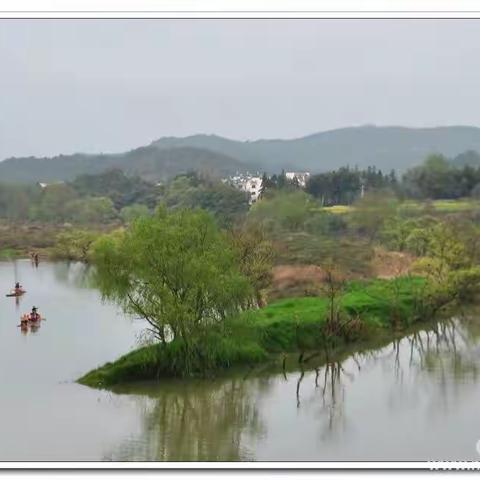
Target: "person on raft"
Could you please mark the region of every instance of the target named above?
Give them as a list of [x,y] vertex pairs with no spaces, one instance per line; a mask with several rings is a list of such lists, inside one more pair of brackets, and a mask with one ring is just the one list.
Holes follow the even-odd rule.
[[32,310],[29,316],[29,320],[32,321],[36,321],[40,320],[40,315],[37,311],[37,307],[33,306],[35,307],[32,307]]
[[19,282],[17,282],[16,281],[15,286],[14,290],[16,294],[17,292],[17,294],[22,292],[22,287]]

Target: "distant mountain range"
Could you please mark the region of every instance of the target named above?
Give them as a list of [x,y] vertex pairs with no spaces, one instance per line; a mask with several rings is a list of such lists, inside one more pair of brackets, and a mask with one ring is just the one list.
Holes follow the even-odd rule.
[[319,133],[296,139],[287,140],[275,139],[271,140],[237,141],[214,135],[198,135],[180,138],[176,137],[163,137],[147,146],[119,154],[89,155],[85,154],[63,155],[50,158],[38,158],[34,157],[12,158],[0,162],[0,181],[28,183],[38,181],[46,182],[71,179],[80,174],[101,172],[110,167],[119,167],[129,174],[137,174],[148,180],[164,180],[189,170],[207,171],[222,176],[239,171],[257,171],[278,172],[283,168],[287,170],[307,170],[314,173],[338,168],[347,165],[363,168],[373,164],[384,171],[395,169],[400,173],[413,166],[420,164],[429,153],[440,153],[451,158],[468,151],[457,164],[480,162],[476,151],[480,151],[480,128],[463,126],[420,128],[361,126],[338,129]]
[[73,179],[79,175],[100,173],[110,168],[121,168],[127,175],[138,175],[147,180],[154,182],[171,178],[180,173],[194,170],[207,172],[222,176],[245,168],[245,164],[240,161],[223,154],[193,147],[182,147],[171,149],[160,149],[152,145],[145,147],[141,147],[122,154],[109,154],[95,155],[79,154],[40,158],[34,157],[11,158],[0,162],[0,182],[22,183],[49,182]]

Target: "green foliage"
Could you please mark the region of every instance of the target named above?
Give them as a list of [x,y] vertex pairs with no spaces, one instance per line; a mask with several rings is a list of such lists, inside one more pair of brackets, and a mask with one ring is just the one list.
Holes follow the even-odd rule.
[[384,175],[381,170],[377,170],[376,167],[369,167],[365,170],[351,169],[347,166],[342,168],[310,177],[306,187],[307,192],[320,200],[322,206],[339,205],[349,205],[353,203],[361,196],[362,188],[367,192],[379,190],[392,189],[396,188],[397,184],[397,178],[393,169],[390,173]]
[[18,221],[39,221],[45,223],[53,223],[72,222],[81,224],[109,222],[116,216],[111,199],[104,197],[80,197],[78,192],[69,185],[61,183],[44,186],[27,187],[21,186],[0,186],[0,217]]
[[70,203],[78,198],[77,194],[72,188],[65,184],[61,183],[50,185],[42,189],[37,203],[33,204],[30,209],[30,218],[46,222],[53,222],[57,223],[67,221],[69,216]]
[[449,280],[452,285],[453,283],[453,289],[456,294],[459,301],[466,302],[474,301],[477,297],[480,290],[480,266],[473,266],[457,270],[451,273]]
[[0,250],[0,260],[10,260],[16,258],[17,254],[17,252],[15,249],[9,248],[3,248],[1,249]]
[[181,210],[169,212],[162,208],[151,217],[140,217],[126,231],[102,237],[95,243],[93,257],[98,273],[98,284],[104,296],[119,303],[126,312],[133,313],[147,320],[156,337],[164,343],[170,332],[175,340],[180,338],[192,356],[195,351],[195,344],[199,342],[207,329],[221,327],[225,317],[235,313],[247,302],[251,295],[251,288],[246,278],[239,271],[237,254],[217,227],[209,214],[200,210]]
[[[463,223],[457,219],[432,222],[425,228],[411,231],[418,252],[423,255],[413,264],[413,271],[427,279],[427,283],[422,296],[422,307],[426,315],[432,315],[445,304],[461,300],[471,299],[479,290],[480,284],[478,280],[479,269],[477,265],[478,259],[478,227]],[[407,244],[408,248],[411,244],[411,240]],[[419,248],[419,239],[421,247]]]
[[90,198],[79,199],[68,202],[65,207],[66,218],[75,223],[80,224],[107,223],[115,219],[116,215],[112,200],[106,197],[88,197]]
[[422,165],[413,168],[407,171],[402,180],[402,189],[406,196],[414,198],[445,199],[461,198],[474,195],[476,186],[480,183],[480,167],[475,168],[469,164],[468,158],[461,159],[450,163],[447,158],[441,155],[430,155]]
[[242,274],[248,279],[254,290],[255,294],[256,305],[261,306],[264,304],[263,293],[267,287],[271,284],[272,276],[272,265],[274,256],[271,243],[267,238],[262,228],[257,225],[247,225],[249,224],[234,228],[229,232],[229,240],[238,254],[239,267]]
[[355,203],[355,207],[350,214],[349,220],[351,225],[357,232],[366,237],[371,241],[377,238],[386,221],[397,213],[399,204],[396,197],[389,192],[378,191],[368,192],[363,198],[362,198]]
[[4,218],[10,220],[19,220],[28,218],[31,204],[35,201],[38,201],[39,193],[37,189],[31,187],[2,184],[0,184],[0,218]]
[[120,215],[123,221],[128,224],[131,223],[138,218],[148,216],[150,215],[150,210],[146,205],[138,204],[134,204],[121,208]]
[[162,200],[165,205],[170,208],[201,208],[211,213],[222,227],[230,226],[242,219],[248,209],[248,197],[244,192],[223,183],[218,180],[196,174],[197,173],[189,173],[191,174],[179,176],[166,186],[162,196]]
[[203,186],[197,189],[192,196],[191,202],[191,208],[196,207],[204,209],[213,214],[220,226],[230,226],[244,217],[248,209],[248,199],[245,193],[222,183],[219,182],[210,186]]
[[317,211],[315,210],[310,211],[310,216],[305,222],[304,226],[306,232],[315,235],[322,235],[331,236],[346,233],[347,228],[347,224],[343,216],[327,211],[323,208]]
[[394,216],[386,219],[381,230],[380,235],[381,241],[391,249],[397,251],[405,251],[407,243],[412,231],[416,229],[416,224],[415,220],[411,219],[404,220],[398,216]]
[[127,205],[138,204],[142,204],[152,208],[156,205],[158,194],[158,188],[154,185],[136,176],[130,177],[125,175],[123,171],[117,168],[111,168],[99,174],[82,175],[73,180],[70,184],[73,189],[82,197],[108,197],[113,203],[115,209],[120,210]]
[[75,229],[60,233],[57,237],[53,253],[56,258],[62,259],[86,262],[89,258],[91,248],[98,235],[96,232]]
[[398,213],[394,216],[388,217],[385,221],[379,235],[381,241],[389,248],[398,251],[408,251],[413,254],[419,256],[425,255],[428,248],[430,235],[429,230],[440,221],[436,218],[428,215],[417,217],[406,217]]
[[307,219],[308,219],[310,210],[313,206],[313,199],[303,191],[298,190],[291,192],[280,191],[270,198],[265,198],[253,205],[248,213],[247,222],[252,223],[259,224],[268,231],[272,232],[281,230],[294,231],[302,230]]

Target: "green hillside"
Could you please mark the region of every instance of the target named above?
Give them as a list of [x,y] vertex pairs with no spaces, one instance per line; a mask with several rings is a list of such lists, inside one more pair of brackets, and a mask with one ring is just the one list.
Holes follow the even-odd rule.
[[183,147],[167,149],[159,149],[153,146],[143,147],[121,154],[85,155],[87,154],[61,155],[50,158],[41,158],[29,157],[8,159],[0,163],[0,179],[4,182],[26,183],[39,182],[50,182],[62,180],[71,180],[79,175],[100,173],[112,167],[120,168],[130,175],[137,175],[148,181],[161,181],[192,170],[204,171],[221,175],[226,175],[245,168],[244,164],[235,159],[223,154],[193,147]]
[[162,138],[151,144],[161,148],[168,148],[182,146],[191,146],[208,149],[234,157],[241,161],[257,165],[259,169],[278,171],[282,168],[299,170],[306,169],[315,172],[327,171],[347,165],[363,168],[373,165],[385,171],[395,169],[401,172],[422,162],[427,155],[433,153],[441,153],[448,157],[453,157],[468,150],[480,150],[480,129],[475,127],[454,126],[450,127],[424,128],[385,127],[364,126],[344,128],[328,131],[292,140],[262,140],[242,142],[211,135],[198,135],[184,138],[168,137]]
[[0,163],[0,177],[2,181],[27,183],[39,181],[71,180],[78,175],[98,173],[112,167],[119,167],[129,174],[134,174],[151,181],[164,180],[189,170],[206,171],[222,176],[239,171],[266,171],[270,173],[278,172],[283,168],[287,170],[308,170],[314,173],[331,170],[348,165],[363,168],[373,165],[385,172],[394,169],[401,173],[410,167],[420,164],[430,153],[442,153],[458,166],[469,164],[476,166],[480,163],[480,128],[459,126],[431,128],[417,128],[364,126],[332,130],[296,139],[286,140],[275,139],[271,140],[237,141],[214,135],[197,135],[183,138],[164,137],[147,146],[119,154],[88,155],[84,154],[62,155],[50,158],[10,158]]

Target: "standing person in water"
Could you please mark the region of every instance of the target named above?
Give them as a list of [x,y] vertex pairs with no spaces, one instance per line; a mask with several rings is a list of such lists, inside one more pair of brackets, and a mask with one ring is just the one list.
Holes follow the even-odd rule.
[[38,321],[40,318],[40,316],[37,311],[37,307],[33,306],[30,315],[30,321]]
[[33,265],[38,266],[39,260],[39,256],[37,252],[32,251],[31,253],[30,251],[30,257]]

